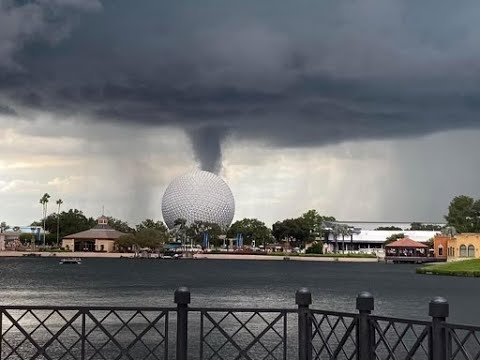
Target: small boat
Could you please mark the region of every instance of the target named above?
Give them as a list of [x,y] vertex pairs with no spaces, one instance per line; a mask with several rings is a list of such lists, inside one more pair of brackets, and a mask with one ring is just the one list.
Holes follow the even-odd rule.
[[80,264],[82,263],[82,259],[80,258],[64,258],[60,260],[59,264]]

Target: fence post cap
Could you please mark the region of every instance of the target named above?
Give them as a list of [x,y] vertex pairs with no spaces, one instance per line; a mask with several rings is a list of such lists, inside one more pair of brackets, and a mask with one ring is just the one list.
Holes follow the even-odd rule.
[[312,296],[310,291],[306,288],[300,288],[300,289],[296,291],[295,298],[296,304],[300,306],[308,306],[313,303],[312,302]]
[[180,287],[175,290],[174,297],[174,302],[179,305],[187,305],[189,304],[191,300],[191,296],[190,291],[187,287]]
[[364,312],[364,311],[369,312],[373,311],[374,309],[374,298],[372,294],[370,292],[366,291],[362,291],[357,295],[356,302],[356,306],[357,310]]
[[448,317],[449,313],[449,306],[448,302],[445,298],[441,297],[435,297],[430,301],[429,306],[429,315],[433,317],[445,318]]

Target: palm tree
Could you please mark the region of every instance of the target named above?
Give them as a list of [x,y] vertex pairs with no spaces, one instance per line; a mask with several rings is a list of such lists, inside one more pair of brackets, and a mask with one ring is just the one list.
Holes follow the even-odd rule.
[[345,251],[345,236],[352,236],[353,233],[351,229],[348,225],[344,224],[343,224],[339,226],[339,232],[342,236],[342,252],[344,255]]
[[1,222],[0,225],[0,233],[2,233],[6,231],[6,230],[10,228],[6,223],[7,222]]
[[441,231],[443,235],[446,235],[450,237],[454,237],[457,233],[455,227],[451,226],[445,226]]
[[334,239],[334,252],[335,254],[338,253],[338,236],[343,233],[341,231],[342,226],[338,224],[334,224],[332,227],[332,232]]
[[45,247],[46,230],[45,229],[46,224],[46,220],[48,204],[50,196],[48,193],[45,193],[40,200],[41,205],[42,203],[43,215],[43,246]]
[[60,221],[60,208],[63,203],[63,201],[62,199],[58,199],[56,202],[57,206],[58,204],[57,219],[57,234],[56,247],[58,248],[59,243],[59,239]]

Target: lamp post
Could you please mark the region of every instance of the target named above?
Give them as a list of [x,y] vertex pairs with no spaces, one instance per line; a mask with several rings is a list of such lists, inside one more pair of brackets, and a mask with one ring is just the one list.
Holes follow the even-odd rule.
[[62,199],[58,199],[56,202],[57,206],[58,204],[57,219],[57,232],[56,247],[58,248],[59,243],[59,239],[60,221],[60,208],[63,203],[63,201]]

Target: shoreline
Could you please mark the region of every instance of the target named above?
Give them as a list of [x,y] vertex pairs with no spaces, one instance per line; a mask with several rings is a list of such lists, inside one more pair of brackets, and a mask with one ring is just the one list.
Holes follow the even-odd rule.
[[[17,258],[45,257],[64,258],[76,257],[83,258],[118,258],[135,259],[137,260],[142,258],[134,258],[133,253],[106,253],[84,252],[33,252],[11,251],[0,251],[0,257]],[[193,255],[193,258],[185,258],[182,260],[240,260],[263,261],[286,261],[285,256],[261,255],[227,254],[213,254],[203,253]],[[321,256],[317,257],[313,256],[294,256],[288,257],[287,254],[288,261],[302,261],[325,262],[341,262],[370,263],[379,262],[379,258],[361,257],[333,257]],[[152,258],[150,259],[142,259],[145,260],[163,260],[156,258]],[[25,253],[31,256],[24,256]]]
[[423,275],[446,276],[469,277],[480,278],[480,259],[462,259],[464,260],[450,262],[439,264],[432,264],[423,266],[416,269],[416,273]]

